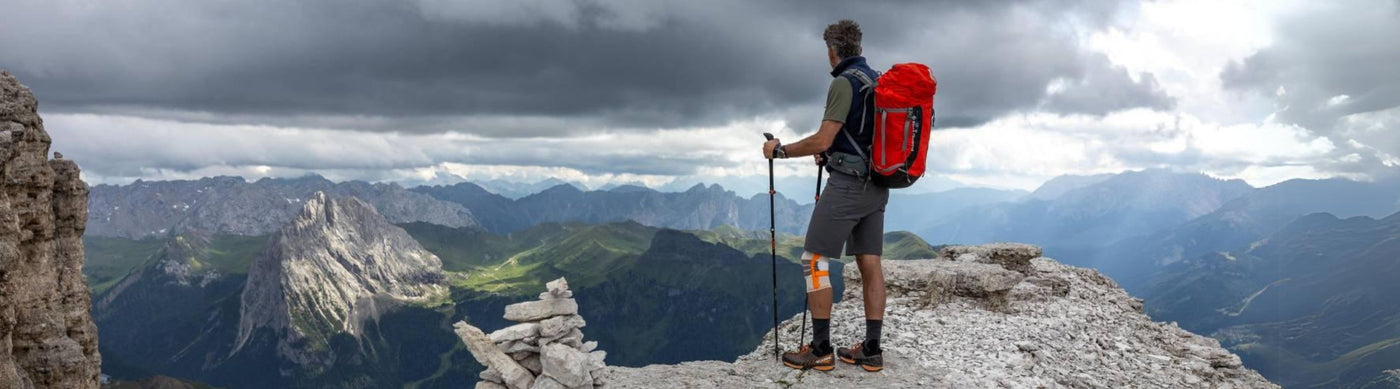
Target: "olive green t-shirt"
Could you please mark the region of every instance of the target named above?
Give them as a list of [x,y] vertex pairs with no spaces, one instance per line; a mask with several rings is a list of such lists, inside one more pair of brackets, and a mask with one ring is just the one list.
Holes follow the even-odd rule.
[[845,77],[834,77],[829,87],[823,120],[827,120],[844,123],[846,120],[850,110],[853,97],[853,93],[850,81]]

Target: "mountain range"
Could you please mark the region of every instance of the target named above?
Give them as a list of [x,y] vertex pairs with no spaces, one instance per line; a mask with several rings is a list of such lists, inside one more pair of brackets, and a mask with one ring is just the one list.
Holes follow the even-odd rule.
[[[1259,303],[1288,288],[1271,284],[1285,278],[1347,279],[1350,245],[1377,246],[1385,239],[1382,233],[1369,243],[1288,232],[1322,212],[1346,219],[1362,215],[1378,222],[1400,210],[1400,186],[1397,181],[1293,180],[1262,188],[1196,174],[1151,170],[1110,175],[1060,177],[1031,193],[970,188],[927,194],[893,193],[887,212],[887,229],[908,229],[915,234],[893,233],[886,237],[887,252],[922,256],[934,249],[919,236],[940,243],[1026,242],[1039,244],[1066,264],[1096,267],[1145,300],[1148,314],[1218,338],[1269,378],[1293,385],[1355,386],[1385,377],[1379,368],[1393,360],[1386,342],[1399,336],[1391,327],[1347,325],[1362,311],[1390,312],[1379,298],[1357,298],[1352,306],[1310,302],[1288,310],[1261,309]],[[766,195],[745,198],[716,185],[698,185],[682,192],[662,192],[630,184],[586,192],[566,183],[513,199],[471,183],[403,189],[380,184],[344,183],[329,186],[384,187],[396,197],[467,210],[474,223],[454,225],[406,217],[388,218],[441,260],[453,309],[409,305],[386,315],[390,322],[413,323],[469,317],[538,292],[532,286],[562,275],[579,285],[580,299],[602,298],[608,307],[627,306],[624,293],[708,293],[701,285],[673,284],[654,263],[638,260],[672,255],[651,248],[671,247],[670,252],[701,253],[723,263],[764,262],[768,248]],[[103,252],[86,270],[97,294],[121,283],[126,270],[163,246],[162,239],[87,235],[88,252]],[[666,345],[668,331],[696,331],[684,322],[667,321],[662,330],[627,329],[645,340],[627,347],[651,352],[645,356],[611,356],[628,365],[699,357],[682,346]],[[801,254],[801,233],[811,206],[778,196],[779,254],[792,259]],[[398,368],[376,368],[375,381],[397,376],[424,384],[467,373],[475,364],[447,363],[424,375],[400,375]],[[1316,247],[1314,262],[1339,266],[1265,268],[1274,261],[1294,262],[1287,250],[1273,250],[1285,241]],[[211,245],[266,244],[269,234],[251,234],[252,229],[227,228],[208,234]],[[1384,286],[1356,282],[1322,289],[1320,296],[1336,299],[1373,295]],[[749,326],[715,330],[746,345],[762,330],[758,322]],[[1225,315],[1257,293],[1247,312],[1281,312],[1267,318]],[[120,198],[165,197],[151,191],[110,187]],[[199,231],[188,218],[148,218],[175,221],[170,231]],[[704,304],[744,305],[715,296],[690,301],[701,311]],[[633,306],[629,312],[592,312],[606,318],[637,314],[657,306]],[[1331,337],[1351,339],[1321,351],[1310,342]],[[148,207],[153,216],[166,202],[126,202],[131,207]],[[442,350],[442,360],[469,360],[462,350]],[[1355,228],[1318,222],[1312,231]],[[323,181],[317,176],[281,182]],[[639,337],[611,337],[618,343]],[[767,273],[760,265],[748,273]],[[320,377],[341,377],[332,371]],[[246,277],[232,271],[226,277]]]
[[[467,318],[490,327],[504,305],[532,298],[546,279],[568,276],[580,301],[587,302],[590,334],[615,351],[610,358],[616,364],[637,365],[735,357],[754,348],[772,316],[767,235],[726,227],[708,231],[683,231],[650,227],[632,221],[600,224],[544,223],[508,234],[496,234],[477,227],[451,227],[421,222],[393,225],[366,202],[315,193],[304,202],[302,212],[275,234],[249,237],[187,229],[164,240],[88,237],[88,267],[96,288],[94,315],[103,340],[104,372],[126,380],[162,375],[233,387],[455,387],[481,369],[462,348],[453,346],[450,322]],[[892,234],[890,252],[914,258],[936,256],[934,248],[911,234]],[[780,278],[781,315],[792,315],[801,307],[801,287],[797,277]],[[800,253],[800,237],[783,235],[778,273],[800,274],[795,253]],[[115,281],[100,282],[97,274],[123,273]]]
[[[705,230],[727,225],[749,230],[767,230],[768,199],[762,194],[744,197],[717,185],[695,185],[684,191],[666,192],[634,185],[620,185],[601,190],[584,191],[576,183],[542,182],[533,187],[551,183],[556,184],[530,194],[495,192],[482,185],[497,187],[502,185],[464,182],[448,186],[422,186],[405,189],[394,184],[374,184],[356,181],[335,183],[315,175],[292,179],[262,179],[251,183],[237,177],[218,177],[187,181],[137,182],[123,186],[101,185],[92,188],[88,236],[130,238],[161,237],[189,229],[217,235],[224,234],[255,236],[273,233],[297,214],[302,204],[313,192],[322,191],[335,196],[355,196],[376,207],[393,223],[423,222],[453,227],[479,226],[495,233],[509,233],[547,222],[605,223],[630,220],[651,226],[680,229]],[[972,188],[964,188],[942,192],[917,194],[893,193],[887,214],[887,230],[925,231],[938,222],[971,207],[1012,201],[1024,196],[1027,192]],[[813,204],[802,204],[778,192],[775,201],[777,231],[800,235],[805,230]]]
[[1186,329],[1214,336],[1241,355],[1247,363],[1287,387],[1389,387],[1385,370],[1394,368],[1400,359],[1400,305],[1394,298],[1400,295],[1400,248],[1400,213],[1381,219],[1360,216],[1342,219],[1324,212],[1297,218],[1258,241],[1172,263],[1142,286],[1144,296],[1151,304],[1149,312],[1157,319],[1180,321]]
[[912,230],[918,235],[949,243],[970,244],[1004,241],[1025,242],[1040,245],[1069,263],[1078,263],[1080,252],[1123,239],[1147,234],[1177,225],[1213,211],[1222,204],[1252,190],[1249,185],[1239,180],[1221,180],[1198,174],[1186,174],[1160,170],[1148,170],[1108,176],[1055,179],[1023,200],[971,207],[942,219],[931,226]]
[[[514,200],[488,191],[473,183],[460,183],[452,186],[415,187],[412,191],[425,194],[439,200],[455,203],[476,211],[483,227],[490,231],[503,233],[517,231],[543,222],[567,222],[604,223],[631,220],[647,225],[680,229],[709,229],[729,224],[748,230],[768,229],[769,198],[758,195],[744,198],[717,185],[697,185],[683,192],[662,192],[638,186],[620,186],[607,190],[583,191],[572,185],[563,184]],[[812,205],[800,205],[780,195],[775,200],[777,229],[789,233],[800,233],[805,230]]]
[[478,225],[470,210],[460,205],[436,200],[428,196],[405,190],[395,184],[373,184],[357,181],[335,183],[317,175],[294,179],[262,179],[250,183],[238,177],[217,177],[188,181],[139,181],[123,186],[103,185],[94,186],[90,192],[88,235],[126,238],[161,237],[189,229],[193,229],[213,234],[264,235],[277,231],[300,212],[305,201],[318,191],[338,196],[353,196],[373,205],[392,222],[409,222],[420,221],[458,227]]

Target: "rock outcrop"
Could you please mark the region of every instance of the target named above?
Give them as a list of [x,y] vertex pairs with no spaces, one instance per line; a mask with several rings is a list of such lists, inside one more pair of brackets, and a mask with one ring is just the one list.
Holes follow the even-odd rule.
[[89,290],[81,270],[84,260],[82,238],[87,218],[87,185],[80,179],[78,165],[56,153],[53,160],[48,159],[50,139],[36,110],[37,103],[31,92],[6,71],[0,71],[0,386],[7,388],[97,388],[100,369],[96,329],[91,319]]
[[[1041,256],[1039,247],[1006,244],[948,248],[938,260],[884,261],[888,298],[883,341],[886,370],[872,374],[843,365],[832,372],[799,372],[782,367],[774,361],[771,332],[754,352],[732,363],[711,361],[629,368],[612,367],[604,372],[611,388],[812,387],[968,388],[973,387],[1047,388],[1176,387],[1245,388],[1277,388],[1254,371],[1243,367],[1239,358],[1222,348],[1216,340],[1192,334],[1174,325],[1154,322],[1142,313],[1142,303],[1096,271],[1063,265]],[[853,265],[843,271],[847,287],[842,302],[834,306],[832,339],[842,345],[860,341],[864,334],[859,272]],[[801,326],[800,315],[785,322],[779,329],[790,350]]]
[[456,332],[476,359],[488,368],[480,374],[481,381],[474,387],[478,389],[544,389],[565,388],[572,389],[602,387],[606,352],[597,349],[597,341],[584,342],[581,328],[587,324],[578,313],[578,306],[564,278],[547,283],[547,291],[539,295],[540,300],[514,304],[505,307],[505,318],[520,323],[486,335],[479,329],[463,321],[454,325]]
[[333,198],[319,191],[307,200],[302,213],[270,241],[266,253],[253,262],[242,297],[241,319],[234,354],[246,344],[258,329],[266,329],[278,334],[278,355],[298,364],[332,363],[316,353],[334,334],[345,333],[359,337],[365,320],[376,318],[390,305],[405,301],[425,301],[446,296],[441,259],[425,249],[402,229],[390,223],[371,206],[355,198]]

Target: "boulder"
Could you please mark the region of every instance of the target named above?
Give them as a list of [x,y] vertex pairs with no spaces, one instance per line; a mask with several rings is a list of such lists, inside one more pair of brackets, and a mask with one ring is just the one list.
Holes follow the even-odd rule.
[[549,377],[569,388],[591,385],[593,379],[590,374],[589,355],[567,346],[559,344],[550,344],[543,347],[542,354],[543,376]]

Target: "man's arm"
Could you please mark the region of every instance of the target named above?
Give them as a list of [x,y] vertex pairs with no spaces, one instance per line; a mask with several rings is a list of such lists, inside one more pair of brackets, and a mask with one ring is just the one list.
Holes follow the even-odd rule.
[[[844,77],[835,77],[828,88],[828,94],[823,119],[817,133],[792,144],[783,146],[788,158],[823,153],[831,146],[849,112],[853,96],[851,85]],[[778,144],[778,140],[772,140],[764,144],[764,156],[772,159],[772,151]]]
[[[831,120],[823,120],[820,127],[816,133],[797,142],[783,146],[789,158],[819,154],[829,149],[844,123]],[[771,156],[773,148],[779,143],[776,139],[766,144],[765,151],[765,156]]]
[[841,122],[829,120],[823,120],[820,127],[816,133],[797,142],[784,146],[784,148],[789,158],[818,154],[824,152],[830,148],[835,138],[843,126]]

